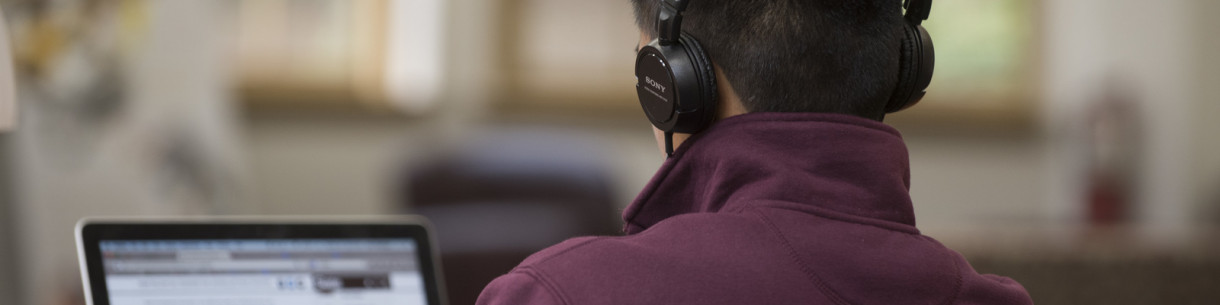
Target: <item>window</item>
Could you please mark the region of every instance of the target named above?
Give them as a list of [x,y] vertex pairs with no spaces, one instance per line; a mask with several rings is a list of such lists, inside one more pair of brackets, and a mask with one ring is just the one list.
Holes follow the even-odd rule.
[[893,116],[901,121],[947,121],[951,123],[966,121],[981,124],[1027,124],[1037,92],[1033,77],[1037,69],[1035,41],[1038,27],[1035,12],[1037,1],[1019,0],[936,0],[929,20],[923,23],[934,40],[937,59],[934,77],[926,96],[919,106]]
[[442,25],[444,13],[442,0],[391,1],[387,0],[352,1],[334,1],[249,0],[240,2],[236,68],[241,95],[257,106],[273,105],[277,108],[289,107],[326,106],[350,108],[394,109],[410,112],[425,111],[436,99],[442,85],[443,57]]

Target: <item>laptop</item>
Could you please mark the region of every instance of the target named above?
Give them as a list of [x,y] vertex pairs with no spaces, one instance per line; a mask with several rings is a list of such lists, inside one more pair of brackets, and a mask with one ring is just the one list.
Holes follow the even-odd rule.
[[444,305],[438,263],[433,240],[423,219],[414,217],[379,218],[220,218],[134,219],[86,218],[77,223],[76,236],[87,305],[226,305],[351,304]]

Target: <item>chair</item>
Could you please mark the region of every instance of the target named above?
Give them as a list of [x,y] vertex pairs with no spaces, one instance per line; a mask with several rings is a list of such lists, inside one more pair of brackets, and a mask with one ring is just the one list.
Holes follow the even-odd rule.
[[614,204],[612,182],[597,151],[597,146],[573,135],[546,131],[537,132],[508,131],[499,132],[469,143],[456,150],[432,154],[406,167],[399,201],[410,212],[428,217],[435,226],[450,304],[473,304],[481,291],[492,279],[509,271],[528,255],[569,238],[578,236],[617,234],[621,227]]

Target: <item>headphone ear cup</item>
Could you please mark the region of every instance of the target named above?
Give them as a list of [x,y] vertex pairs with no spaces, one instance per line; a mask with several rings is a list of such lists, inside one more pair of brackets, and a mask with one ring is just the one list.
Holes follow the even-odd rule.
[[681,105],[690,108],[678,110],[685,112],[691,112],[696,117],[686,119],[696,120],[682,131],[692,133],[704,129],[714,120],[718,106],[718,93],[714,67],[709,57],[698,41],[692,36],[683,33],[680,37],[680,41],[684,46],[697,74],[700,96],[694,105]]
[[933,76],[935,54],[931,39],[926,29],[919,25],[907,24],[904,28],[904,36],[901,48],[898,83],[896,88],[885,108],[886,113],[896,112],[910,107],[918,103],[924,96]]
[[644,111],[654,126],[665,132],[695,133],[707,127],[715,118],[718,106],[715,73],[712,63],[697,40],[683,33],[677,41],[669,45],[661,45],[657,39],[641,49],[636,61],[637,93]]

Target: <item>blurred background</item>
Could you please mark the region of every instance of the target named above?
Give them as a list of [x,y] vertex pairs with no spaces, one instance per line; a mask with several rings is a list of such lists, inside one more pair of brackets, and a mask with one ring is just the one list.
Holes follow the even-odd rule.
[[[487,280],[509,269],[528,253],[575,235],[616,234],[620,213],[663,161],[633,92],[632,63],[637,35],[628,1],[500,0],[1,0],[16,71],[18,126],[0,134],[0,304],[81,304],[83,300],[72,233],[74,221],[88,215],[312,215],[420,213],[436,221],[453,304],[470,304]],[[909,147],[916,214],[922,231],[966,255],[979,271],[1007,275],[1023,283],[1039,304],[1212,304],[1220,295],[1220,136],[1220,59],[1220,20],[1208,14],[1220,10],[1220,2],[1209,0],[937,0],[928,27],[938,46],[937,73],[928,97],[916,108],[886,118],[904,134]]]

